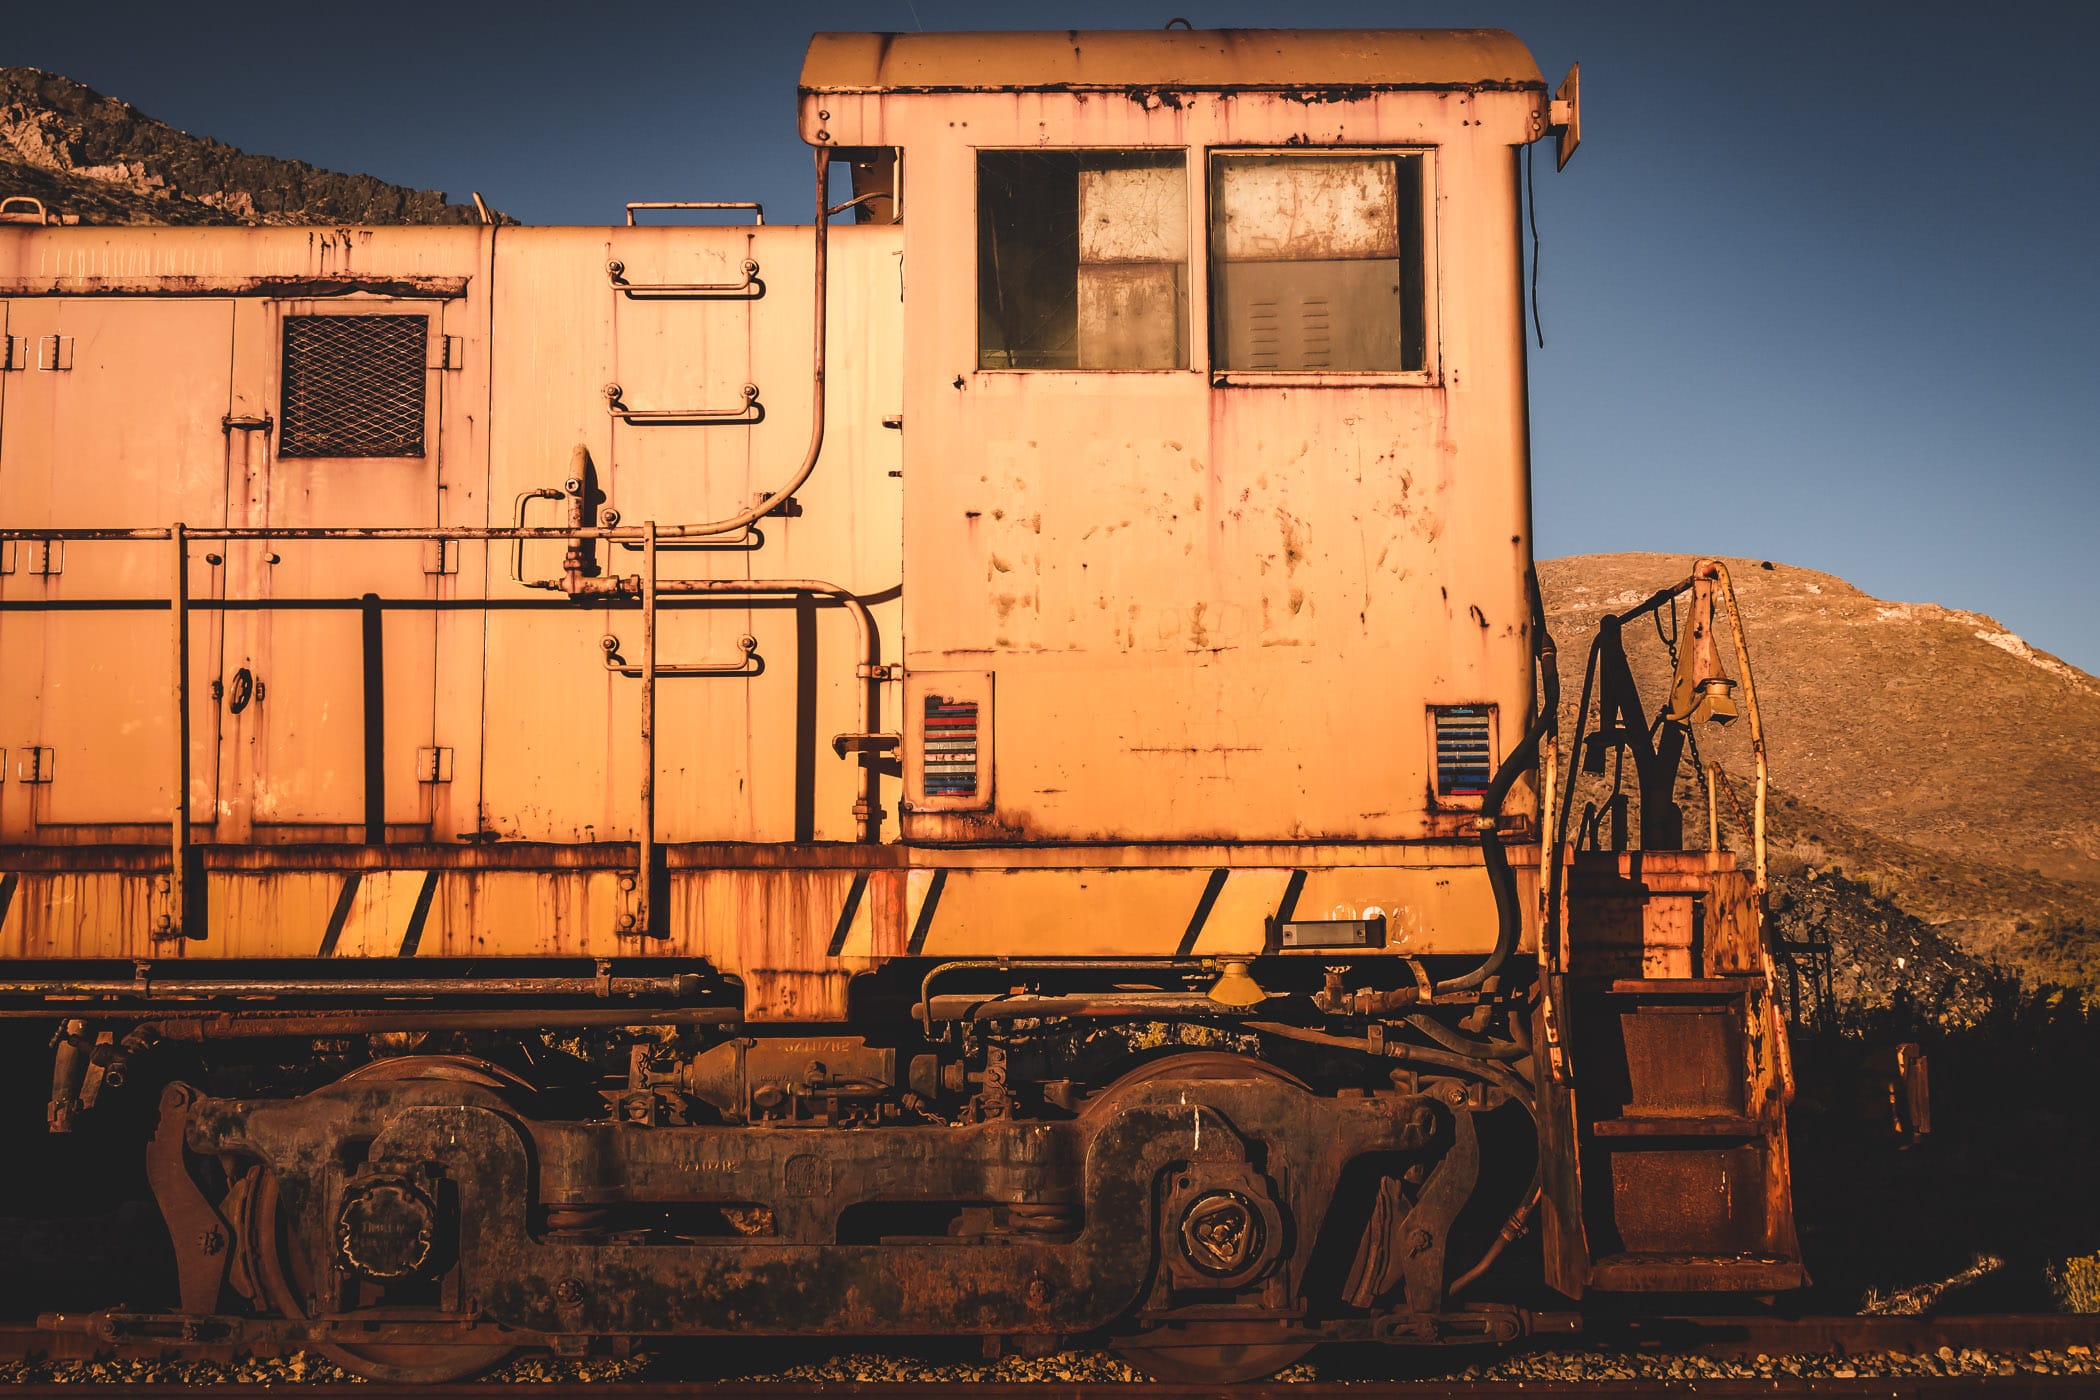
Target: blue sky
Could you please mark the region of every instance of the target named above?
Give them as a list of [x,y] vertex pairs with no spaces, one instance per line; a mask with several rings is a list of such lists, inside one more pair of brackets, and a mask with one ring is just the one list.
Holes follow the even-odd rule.
[[634,198],[761,198],[775,218],[807,219],[807,158],[794,133],[793,79],[812,29],[1152,27],[1177,14],[1208,26],[1503,25],[1530,43],[1550,81],[1582,62],[1585,146],[1565,173],[1542,150],[1537,175],[1544,350],[1534,352],[1532,378],[1538,550],[1544,555],[1639,549],[1749,555],[1829,571],[1883,597],[1977,609],[2089,671],[2100,671],[2100,595],[2089,544],[2099,527],[2100,167],[2090,148],[2086,71],[2100,48],[2100,5],[1815,4],[1378,4],[1333,0],[997,5],[931,0],[744,6],[680,4],[101,4],[10,6],[0,59],[64,72],[176,125],[244,148],[465,196],[473,189],[527,222],[613,222]]

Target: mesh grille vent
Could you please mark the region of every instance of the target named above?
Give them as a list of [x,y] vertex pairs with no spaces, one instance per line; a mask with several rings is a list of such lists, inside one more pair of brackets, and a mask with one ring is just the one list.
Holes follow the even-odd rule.
[[960,701],[929,694],[925,700],[923,749],[924,792],[927,797],[972,797],[978,793],[978,705],[972,701]]
[[347,457],[419,457],[424,455],[427,317],[411,315],[299,316],[285,318],[279,457],[284,458]]
[[1436,790],[1439,797],[1467,797],[1483,795],[1492,777],[1492,761],[1489,708],[1485,706],[1456,706],[1437,709],[1434,713],[1436,748]]

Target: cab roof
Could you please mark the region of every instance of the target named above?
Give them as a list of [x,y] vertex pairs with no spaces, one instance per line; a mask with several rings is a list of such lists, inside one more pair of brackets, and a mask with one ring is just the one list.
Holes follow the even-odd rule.
[[1026,31],[962,33],[817,33],[810,42],[799,85],[804,94],[1008,91],[1300,91],[1346,95],[1352,90],[1457,89],[1544,89],[1542,75],[1524,43],[1501,29],[1378,30],[1166,29],[1162,30]]

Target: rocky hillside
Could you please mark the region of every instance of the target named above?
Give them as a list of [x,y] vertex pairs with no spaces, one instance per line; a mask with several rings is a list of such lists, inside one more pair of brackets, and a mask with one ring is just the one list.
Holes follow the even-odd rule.
[[189,135],[68,78],[23,67],[0,68],[0,196],[27,195],[90,224],[402,224],[473,223],[479,218],[473,206],[447,203],[443,193],[405,188],[369,176],[324,171],[303,162],[250,155],[217,141]]
[[[1992,618],[1951,608],[1877,600],[1831,574],[1757,560],[1729,560],[1747,625],[1776,794],[1771,821],[1774,870],[1783,876],[1838,876],[1888,908],[1873,918],[1910,917],[1950,940],[1956,951],[2049,980],[2100,983],[2100,755],[2087,738],[2100,727],[2100,680],[2028,644]],[[1689,571],[1689,556],[1626,554],[1541,561],[1538,571],[1552,629],[1561,649],[1565,708],[1571,712],[1599,617],[1626,609]],[[1651,714],[1664,691],[1669,653],[1653,627],[1645,623],[1626,632],[1628,653]],[[1702,751],[1740,778],[1750,772],[1746,725],[1703,728]]]

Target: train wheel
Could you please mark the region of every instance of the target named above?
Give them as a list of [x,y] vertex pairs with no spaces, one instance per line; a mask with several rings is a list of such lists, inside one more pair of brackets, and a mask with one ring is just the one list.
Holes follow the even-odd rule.
[[[1206,1340],[1207,1336],[1222,1335],[1220,1325],[1197,1322],[1159,1327],[1113,1342],[1116,1352],[1137,1369],[1162,1382],[1210,1386],[1222,1386],[1266,1377],[1305,1358],[1318,1342],[1298,1339],[1263,1342]],[[1311,1092],[1302,1080],[1279,1068],[1245,1056],[1215,1051],[1200,1051],[1171,1056],[1143,1066],[1117,1082],[1118,1087],[1159,1080],[1185,1080],[1194,1085],[1208,1079],[1244,1078],[1250,1075],[1279,1080]],[[1244,1336],[1243,1326],[1232,1329]]]
[[[282,1208],[279,1185],[272,1172],[258,1168],[241,1227],[254,1278],[264,1302],[284,1318],[306,1318],[314,1270],[308,1249],[323,1247],[301,1237],[295,1223]],[[372,1381],[397,1384],[432,1384],[469,1379],[491,1370],[512,1355],[513,1347],[482,1345],[356,1343],[322,1345],[316,1350],[346,1371]],[[442,1079],[494,1088],[526,1087],[524,1081],[492,1065],[465,1056],[408,1056],[372,1062],[342,1077],[345,1081]]]

